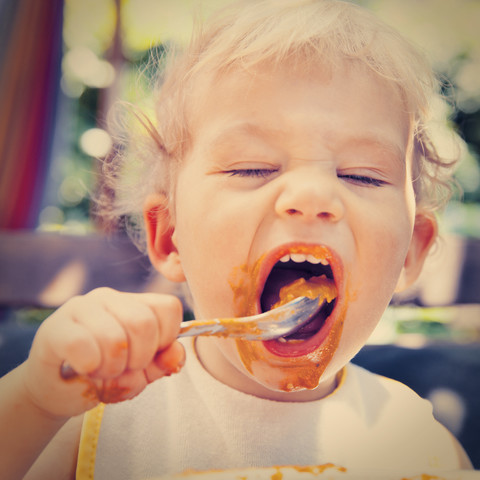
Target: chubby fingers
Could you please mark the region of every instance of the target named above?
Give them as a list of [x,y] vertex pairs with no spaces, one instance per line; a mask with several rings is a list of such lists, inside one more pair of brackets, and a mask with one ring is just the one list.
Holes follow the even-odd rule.
[[68,302],[54,314],[58,317],[49,342],[60,357],[67,362],[77,373],[105,379],[117,377],[127,371],[143,370],[150,364],[159,352],[167,349],[176,339],[182,317],[182,304],[177,298],[169,295],[146,293],[135,294],[119,292],[108,288],[100,288],[82,297],[76,297]]
[[86,374],[97,369],[101,365],[102,357],[101,349],[97,341],[91,333],[86,327],[69,316],[66,306],[62,307],[52,314],[50,318],[41,325],[34,339],[30,355],[34,354],[42,363],[52,368],[57,369],[58,364],[65,360],[78,374]]
[[163,350],[158,351],[154,358],[144,370],[147,383],[151,383],[156,380],[165,376],[168,376],[179,371],[185,363],[186,356],[184,347],[180,342],[175,341]]
[[128,369],[133,370],[144,369],[156,356],[160,352],[164,350],[176,341],[183,316],[183,310],[182,305],[178,298],[173,296],[149,293],[134,294],[129,293],[122,296],[122,304],[116,304],[113,308],[118,319],[125,331],[129,347],[127,365]]
[[72,357],[72,353],[68,352],[67,360],[78,373],[90,374],[94,377],[105,378],[112,378],[118,376],[127,368],[129,343],[127,334],[120,321],[112,310],[112,305],[121,301],[121,297],[117,298],[116,292],[101,292],[97,290],[91,292],[84,297],[77,297],[67,304],[75,323],[86,329],[94,340],[100,353],[97,365],[93,368],[86,370],[87,364],[79,366],[80,359]]

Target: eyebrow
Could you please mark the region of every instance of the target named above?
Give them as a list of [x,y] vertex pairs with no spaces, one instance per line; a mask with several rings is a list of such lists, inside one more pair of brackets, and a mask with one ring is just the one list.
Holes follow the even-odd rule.
[[350,137],[345,143],[345,147],[355,146],[353,147],[363,146],[374,149],[382,153],[386,153],[387,155],[404,164],[406,160],[406,149],[403,149],[396,143],[387,138],[374,135],[364,135],[366,136]]
[[[246,121],[228,127],[217,136],[211,139],[209,146],[210,151],[221,151],[222,147],[248,136],[254,136],[268,144],[268,137],[280,133],[284,136],[285,132],[283,129],[276,129],[269,127],[264,127],[258,124]],[[340,139],[338,151],[353,147],[364,146],[385,153],[404,164],[406,159],[406,150],[401,148],[398,144],[387,138],[373,134],[368,133],[355,136]]]
[[249,122],[241,122],[228,127],[218,135],[211,139],[209,143],[209,149],[212,150],[220,149],[224,145],[242,138],[243,137],[249,137],[253,136],[265,141],[270,136],[275,133],[275,130],[271,128],[265,128],[257,124]]

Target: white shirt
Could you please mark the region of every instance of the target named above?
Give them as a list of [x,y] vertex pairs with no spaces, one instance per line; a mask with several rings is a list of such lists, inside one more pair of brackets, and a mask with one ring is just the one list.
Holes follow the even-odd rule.
[[[77,478],[91,478],[95,470],[95,480],[126,480],[147,478],[186,471],[281,465],[319,465],[327,463],[354,469],[392,470],[400,472],[430,470],[434,468],[457,470],[459,466],[451,435],[433,418],[431,405],[403,384],[371,373],[353,364],[347,366],[343,380],[334,392],[321,400],[309,402],[281,402],[262,399],[233,389],[218,381],[205,371],[195,354],[191,338],[184,341],[188,361],[180,373],[153,383],[133,400],[105,406],[102,419],[101,409],[94,410],[87,416],[82,437]],[[99,426],[98,447],[96,432]],[[87,472],[83,477],[78,472]]]

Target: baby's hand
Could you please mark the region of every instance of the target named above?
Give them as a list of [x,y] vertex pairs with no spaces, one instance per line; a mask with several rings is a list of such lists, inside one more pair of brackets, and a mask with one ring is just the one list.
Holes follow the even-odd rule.
[[[138,394],[150,383],[157,379],[178,371],[184,365],[185,353],[182,345],[176,341],[182,316],[182,305],[176,297],[150,293],[123,293],[107,288],[101,288],[67,302],[42,323],[34,340],[29,357],[25,364],[26,386],[35,404],[50,415],[64,417],[80,414],[101,402],[112,403],[132,398]],[[59,374],[64,363],[72,367],[78,374],[66,379]]]

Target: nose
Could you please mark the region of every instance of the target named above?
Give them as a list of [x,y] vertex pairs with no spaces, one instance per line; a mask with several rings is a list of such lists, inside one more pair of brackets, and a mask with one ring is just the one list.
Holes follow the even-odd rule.
[[278,215],[287,218],[296,218],[305,222],[310,222],[320,219],[327,220],[331,222],[337,222],[343,217],[345,209],[340,190],[341,186],[335,173],[322,171],[312,171],[312,169],[305,169],[300,172],[291,172],[284,174],[284,182],[283,187],[276,200],[275,208]]

